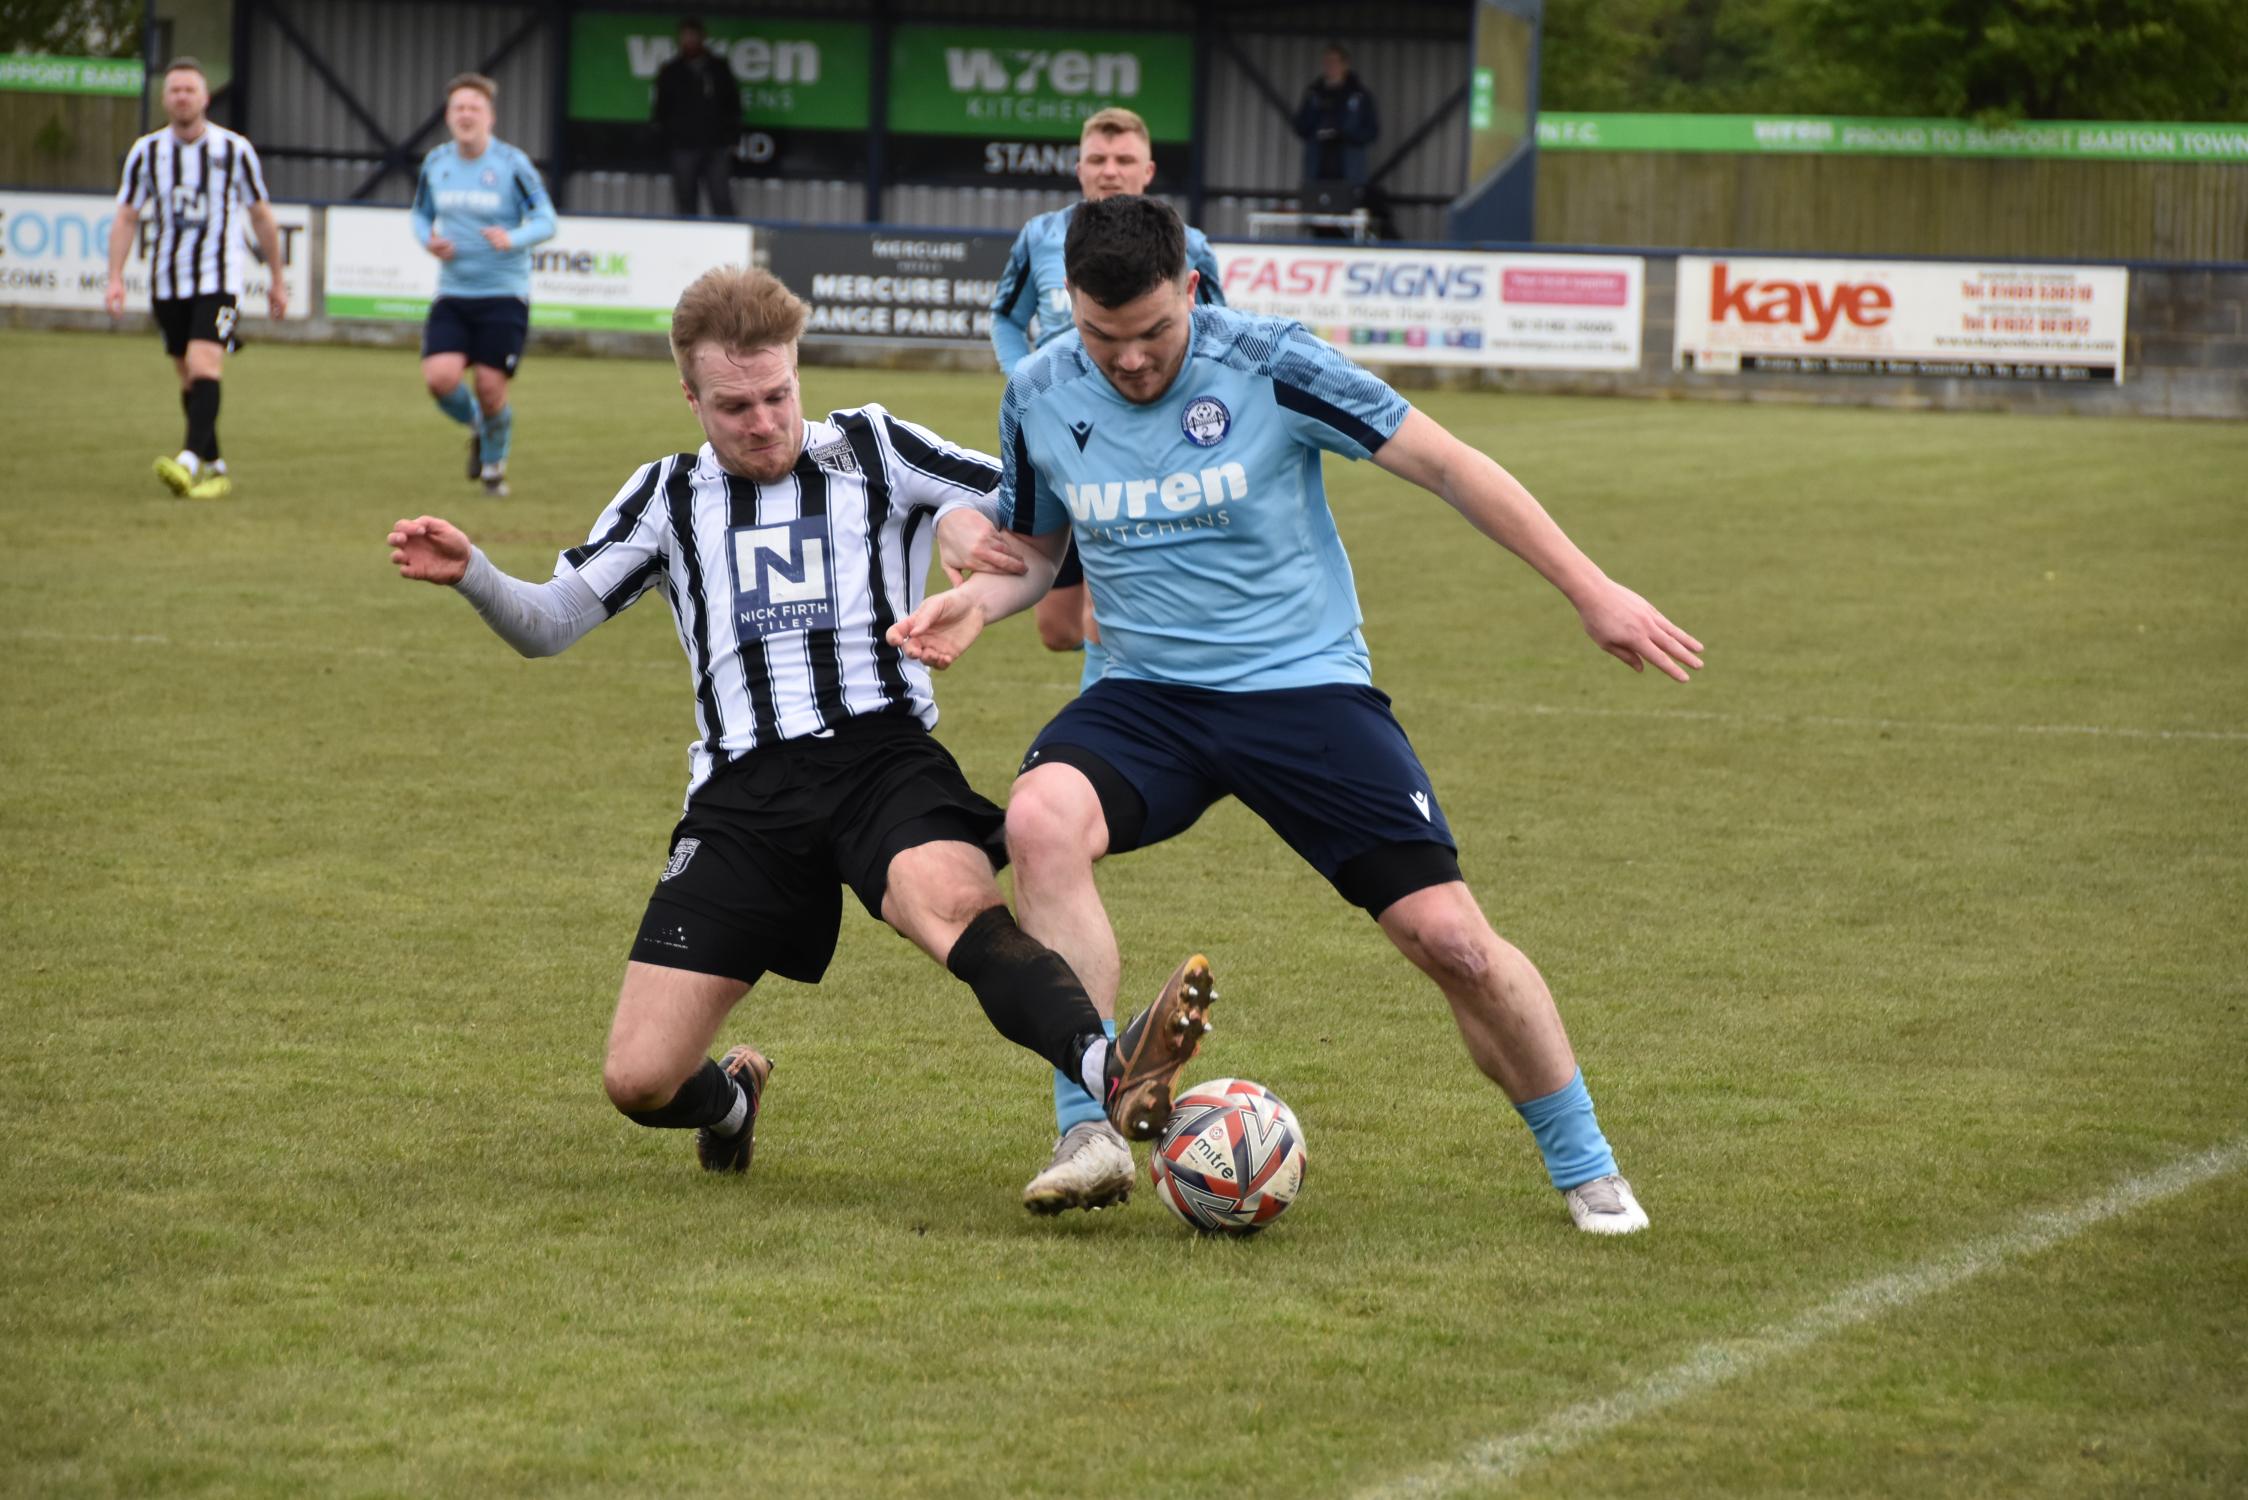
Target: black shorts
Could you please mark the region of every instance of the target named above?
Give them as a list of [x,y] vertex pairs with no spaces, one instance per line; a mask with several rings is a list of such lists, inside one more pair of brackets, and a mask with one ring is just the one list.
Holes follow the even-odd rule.
[[1223,692],[1111,677],[1092,684],[1039,733],[1021,769],[1057,762],[1075,767],[1092,783],[1106,816],[1111,854],[1152,845],[1184,831],[1213,803],[1230,794],[1259,816],[1348,900],[1376,916],[1394,901],[1421,889],[1461,879],[1454,840],[1425,771],[1383,693],[1370,686],[1339,684],[1267,691]]
[[469,363],[499,370],[512,377],[520,362],[528,331],[528,304],[519,297],[464,298],[447,296],[436,299],[431,305],[423,333],[421,352],[423,358],[442,353],[464,353]]
[[831,737],[791,739],[751,753],[719,771],[695,793],[673,833],[669,859],[651,897],[630,956],[640,962],[730,977],[752,983],[766,970],[806,983],[818,983],[832,957],[841,922],[840,886],[847,884],[879,921],[890,862],[902,850],[933,842],[960,841],[981,847],[996,869],[1005,865],[1004,813],[972,789],[950,754],[915,718],[879,714],[847,721]]
[[152,312],[163,338],[167,354],[174,358],[183,357],[191,340],[217,343],[229,351],[239,348],[237,298],[231,293],[197,295],[189,298],[152,300]]

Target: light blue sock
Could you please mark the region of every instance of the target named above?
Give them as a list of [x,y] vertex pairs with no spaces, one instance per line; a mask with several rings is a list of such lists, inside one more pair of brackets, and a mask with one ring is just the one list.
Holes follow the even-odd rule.
[[455,422],[472,427],[477,426],[477,406],[467,384],[463,382],[455,386],[445,394],[434,398],[441,411]]
[[1515,1106],[1531,1130],[1544,1157],[1553,1186],[1564,1191],[1617,1171],[1614,1156],[1599,1127],[1592,1102],[1580,1068],[1562,1090]]
[[486,415],[480,429],[480,461],[485,465],[504,464],[508,455],[512,426],[512,404],[501,407],[498,412]]
[[[1055,1114],[1058,1134],[1063,1134],[1075,1125],[1105,1118],[1105,1111],[1102,1103],[1091,1098],[1079,1080],[1057,1070],[1053,1073]],[[1112,1018],[1103,1020],[1103,1032],[1112,1040],[1117,1036],[1116,1022]]]

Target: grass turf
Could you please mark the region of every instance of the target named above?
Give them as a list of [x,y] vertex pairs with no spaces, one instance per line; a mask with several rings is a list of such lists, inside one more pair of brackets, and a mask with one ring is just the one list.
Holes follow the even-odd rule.
[[[1032,1221],[1015,1196],[1049,1145],[1048,1082],[928,960],[854,910],[827,985],[761,984],[731,1026],[779,1062],[750,1180],[706,1181],[682,1138],[634,1130],[601,1099],[597,1062],[620,964],[676,812],[693,716],[671,623],[653,598],[554,662],[520,662],[454,598],[392,577],[380,538],[397,515],[450,514],[512,572],[542,577],[638,461],[697,438],[662,364],[534,358],[520,385],[513,501],[476,499],[404,353],[260,347],[231,364],[222,429],[241,488],[224,506],[171,501],[145,468],[178,439],[176,387],[149,339],[4,333],[11,431],[0,503],[0,883],[0,1125],[10,1146],[0,1171],[0,1488],[43,1493],[743,1492],[798,1495],[1343,1495],[1384,1484],[2012,1223],[2248,1129],[2247,671],[2238,652],[2248,438],[2237,427],[1438,394],[1421,404],[1516,470],[1595,557],[1710,645],[1710,671],[1690,688],[1633,677],[1586,644],[1560,598],[1430,500],[1365,466],[1328,465],[1382,682],[1431,770],[1487,910],[1546,970],[1654,1232],[1620,1243],[1573,1235],[1514,1115],[1468,1065],[1435,991],[1238,807],[1103,872],[1133,1001],[1191,947],[1211,952],[1226,999],[1200,1069],[1264,1080],[1304,1119],[1313,1163],[1303,1202],[1259,1241],[1196,1242],[1143,1193],[1124,1212]],[[2233,1493],[2248,1485],[2248,1188],[2230,1177],[1826,1341],[1532,1469],[1522,1489],[1606,1493]],[[992,794],[1075,678],[1013,622],[938,682],[946,741]],[[879,400],[964,442],[991,442],[996,379],[810,369],[808,409]]]

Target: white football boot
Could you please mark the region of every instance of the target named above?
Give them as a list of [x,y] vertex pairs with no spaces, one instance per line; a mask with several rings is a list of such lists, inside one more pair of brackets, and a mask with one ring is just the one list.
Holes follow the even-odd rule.
[[1105,1119],[1074,1124],[1059,1140],[1049,1164],[1026,1185],[1023,1195],[1024,1207],[1035,1214],[1053,1215],[1072,1208],[1099,1209],[1127,1201],[1134,1178],[1133,1158],[1124,1137]]
[[1649,1228],[1649,1217],[1638,1202],[1627,1180],[1619,1174],[1609,1174],[1564,1191],[1564,1197],[1575,1225],[1580,1231],[1605,1235],[1622,1235]]

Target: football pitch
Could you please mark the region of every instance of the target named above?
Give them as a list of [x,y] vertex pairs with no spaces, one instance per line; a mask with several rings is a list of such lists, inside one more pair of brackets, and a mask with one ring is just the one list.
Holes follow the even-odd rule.
[[[1431,393],[1415,400],[1522,477],[1595,559],[1708,645],[1709,670],[1686,688],[1599,655],[1559,596],[1432,499],[1365,465],[1327,464],[1376,668],[1434,778],[1485,910],[1546,972],[1652,1232],[1613,1242],[1573,1233],[1521,1122],[1467,1061],[1440,995],[1263,827],[1230,803],[1174,842],[1103,867],[1134,1008],[1187,951],[1210,954],[1223,997],[1195,1076],[1245,1075],[1288,1100],[1310,1146],[1302,1200],[1261,1238],[1197,1241],[1142,1189],[1121,1211],[1036,1220],[1017,1196],[1052,1144],[1049,1074],[993,1034],[968,991],[848,902],[842,946],[822,987],[762,982],[721,1041],[755,1040],[777,1063],[747,1180],[699,1173],[687,1137],[632,1127],[602,1097],[598,1061],[622,963],[683,793],[692,691],[657,594],[554,661],[518,660],[455,596],[394,578],[382,537],[398,516],[446,514],[516,574],[543,579],[638,462],[700,441],[665,363],[532,356],[517,389],[515,499],[482,500],[407,351],[254,347],[229,365],[221,430],[239,492],[223,505],[171,500],[147,466],[179,443],[177,385],[153,338],[0,332],[9,432],[0,495],[0,997],[0,1493],[1030,1496],[2241,1494],[2248,1480],[2248,433],[2236,426]],[[994,798],[1078,672],[1012,620],[938,681],[942,738]],[[967,443],[993,444],[997,377],[809,368],[806,410],[876,402]]]

